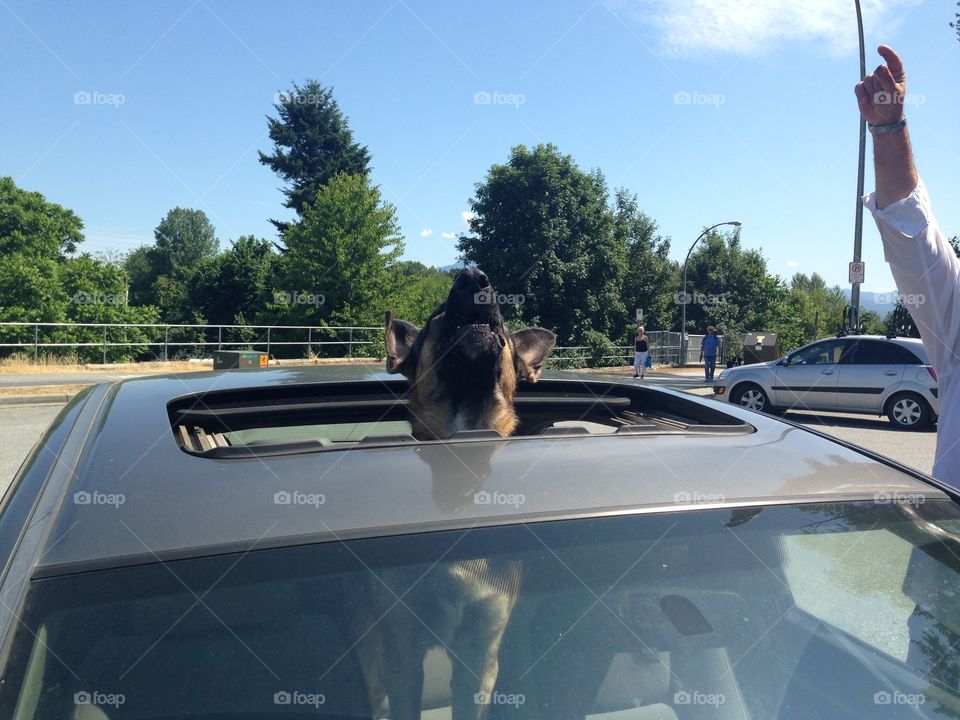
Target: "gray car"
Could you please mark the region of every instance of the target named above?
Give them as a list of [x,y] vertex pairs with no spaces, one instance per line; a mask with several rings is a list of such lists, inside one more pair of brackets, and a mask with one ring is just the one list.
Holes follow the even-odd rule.
[[826,338],[807,345],[778,360],[726,369],[717,378],[714,385],[715,398],[758,411],[801,409],[886,415],[897,429],[918,429],[933,424],[939,412],[936,374],[919,339],[862,335]]
[[[516,436],[469,430],[439,442],[412,438],[404,380],[362,368],[340,367],[182,374],[96,386],[74,397],[34,449],[0,504],[0,717],[19,720],[304,720],[508,718],[610,720],[941,718],[960,714],[960,612],[960,510],[953,489],[879,456],[778,419],[665,389],[579,376],[550,376],[518,390]],[[490,685],[473,692],[482,672]]]

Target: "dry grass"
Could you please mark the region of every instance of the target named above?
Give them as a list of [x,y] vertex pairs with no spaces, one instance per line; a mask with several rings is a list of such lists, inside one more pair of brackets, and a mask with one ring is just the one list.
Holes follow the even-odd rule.
[[[53,374],[69,372],[95,374],[100,372],[145,373],[189,372],[212,370],[212,359],[193,361],[151,361],[138,363],[90,364],[77,364],[75,357],[72,363],[59,361],[54,358],[42,358],[40,364],[34,364],[31,357],[11,357],[0,360],[0,374]],[[338,365],[350,364],[381,364],[382,360],[367,358],[320,358],[314,355],[305,359],[270,360],[270,366]],[[92,381],[97,382],[93,376]]]
[[90,385],[86,384],[72,384],[70,385],[43,385],[23,387],[6,387],[0,388],[0,397],[30,396],[35,395],[73,395]]

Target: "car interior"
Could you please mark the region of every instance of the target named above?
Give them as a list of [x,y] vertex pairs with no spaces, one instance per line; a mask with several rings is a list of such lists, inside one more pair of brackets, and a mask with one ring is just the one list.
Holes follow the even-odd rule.
[[[452,670],[462,660],[442,638],[440,612],[450,591],[449,572],[479,557],[523,567],[522,585],[498,650],[499,668],[493,692],[484,701],[488,718],[623,720],[675,719],[960,717],[960,662],[954,649],[960,640],[958,514],[949,502],[932,501],[918,514],[894,504],[856,503],[744,508],[567,521],[353,541],[299,546],[45,578],[35,582],[11,655],[22,676],[8,677],[0,690],[0,713],[15,720],[221,720],[391,717],[389,703],[374,708],[368,681],[397,669],[385,655],[376,668],[360,647],[384,623],[405,623],[427,641],[420,720],[453,718]],[[356,621],[376,582],[396,583],[404,610],[363,624]],[[482,639],[482,615],[466,609],[457,619],[461,631]]]

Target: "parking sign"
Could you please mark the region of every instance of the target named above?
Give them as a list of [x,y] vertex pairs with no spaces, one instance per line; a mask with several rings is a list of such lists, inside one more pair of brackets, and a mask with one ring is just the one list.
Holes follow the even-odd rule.
[[861,284],[864,282],[865,274],[865,262],[849,262],[849,284]]

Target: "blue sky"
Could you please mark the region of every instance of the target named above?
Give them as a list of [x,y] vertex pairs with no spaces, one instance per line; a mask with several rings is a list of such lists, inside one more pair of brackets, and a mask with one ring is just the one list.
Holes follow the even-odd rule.
[[[398,210],[408,257],[439,266],[453,261],[474,184],[515,145],[553,142],[585,168],[602,168],[612,189],[623,185],[639,195],[641,208],[656,219],[680,260],[703,227],[730,219],[742,220],[744,245],[763,250],[774,273],[819,272],[830,282],[845,285],[854,225],[858,114],[852,90],[858,74],[854,4],[836,0],[612,0],[443,2],[413,0],[241,2],[188,0],[63,3],[50,0],[0,0],[0,87],[6,111],[0,115],[0,173],[76,211],[85,221],[85,251],[125,251],[152,240],[153,227],[174,206],[203,208],[226,244],[244,233],[274,238],[268,217],[285,217],[278,179],[257,161],[256,150],[270,150],[265,124],[277,91],[311,77],[332,86],[356,136],[372,153],[375,180]],[[874,47],[884,41],[902,52],[910,78],[909,118],[919,165],[942,226],[949,235],[960,233],[960,147],[958,141],[960,45],[949,26],[954,4],[935,0],[864,0],[869,69],[880,62]],[[886,291],[894,287],[869,216],[864,230],[865,290]],[[867,189],[873,187],[868,155]]]

